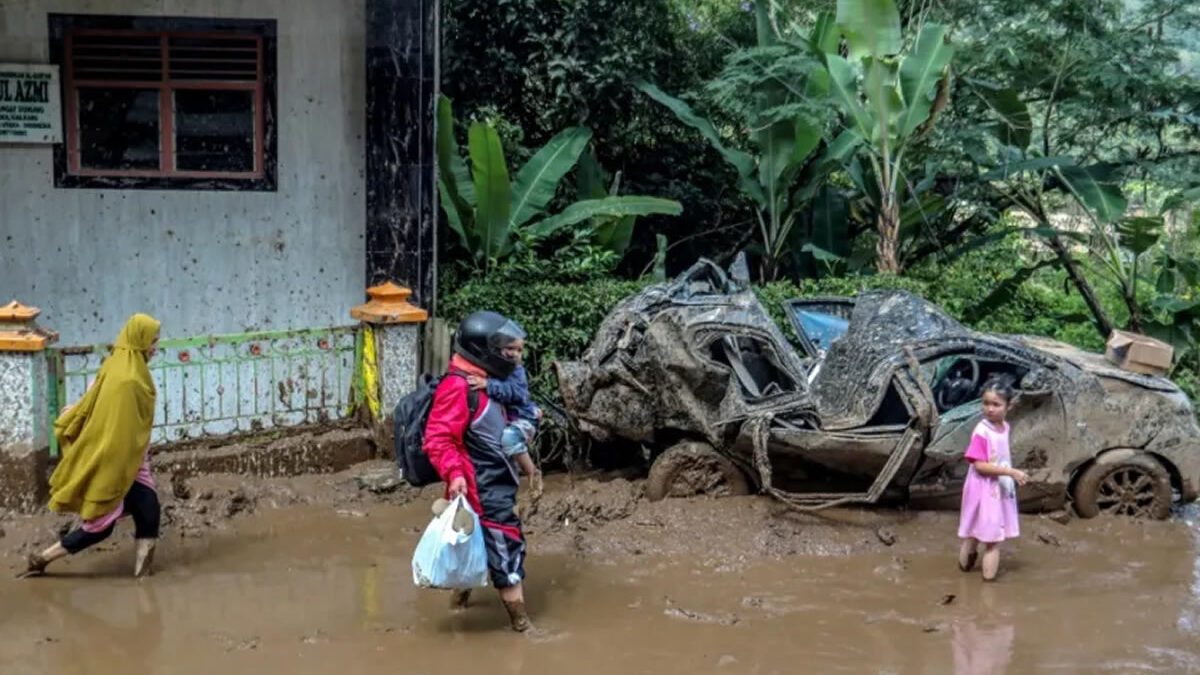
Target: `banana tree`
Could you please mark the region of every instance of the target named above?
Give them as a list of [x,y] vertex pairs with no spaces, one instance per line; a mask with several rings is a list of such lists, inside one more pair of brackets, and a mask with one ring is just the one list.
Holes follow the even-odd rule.
[[835,52],[825,54],[831,94],[843,113],[848,134],[857,140],[858,156],[869,166],[870,192],[878,196],[874,207],[878,239],[876,265],[881,273],[897,273],[901,271],[899,253],[903,196],[909,187],[903,183],[906,154],[915,140],[925,132],[946,101],[953,48],[947,40],[947,27],[925,22],[910,50],[904,55],[900,15],[893,0],[837,0],[836,24],[845,41],[847,57]]
[[465,250],[471,254],[474,264],[487,271],[511,253],[517,240],[536,245],[580,223],[592,224],[594,218],[605,217],[619,218],[653,214],[678,215],[683,211],[679,202],[654,197],[609,195],[575,201],[556,214],[547,213],[547,207],[557,192],[560,182],[575,166],[591,138],[590,130],[580,127],[567,128],[549,140],[511,179],[499,136],[493,127],[479,122],[470,125],[468,139],[469,166],[462,156],[454,136],[451,101],[442,95],[438,102],[436,138],[439,196],[448,224]]
[[[1200,280],[1200,258],[1195,257],[1195,246],[1162,245],[1156,258],[1155,299],[1152,319],[1147,321],[1146,332],[1173,345],[1176,351],[1176,367],[1190,357],[1196,368],[1200,369]],[[1183,205],[1189,210],[1200,202],[1200,187],[1193,187],[1172,195],[1162,205],[1160,216]],[[1200,237],[1200,221],[1193,219],[1189,228],[1178,238],[1182,241],[1190,240],[1193,245]]]
[[[761,248],[760,279],[775,280],[788,253],[822,254],[827,249],[846,250],[848,237],[846,219],[833,220],[809,213],[818,196],[831,213],[844,209],[837,195],[822,192],[829,178],[854,151],[857,140],[847,135],[827,140],[825,130],[831,112],[828,105],[829,78],[820,55],[838,48],[831,21],[821,22],[801,44],[783,43],[774,32],[767,1],[755,4],[758,46],[732,54],[721,77],[709,86],[711,90],[726,82],[731,93],[725,100],[744,123],[747,136],[738,140],[720,132],[714,123],[695,112],[690,105],[646,81],[635,82],[637,88],[671,111],[680,121],[698,131],[737,172],[739,190],[755,205]],[[733,140],[753,148],[751,153],[731,146]]]
[[[1097,271],[1116,287],[1128,312],[1127,329],[1155,335],[1174,345],[1181,356],[1194,347],[1200,319],[1200,299],[1191,297],[1200,279],[1200,261],[1173,253],[1161,243],[1165,232],[1164,212],[1190,197],[1200,197],[1200,191],[1184,191],[1166,202],[1160,215],[1126,216],[1128,203],[1121,186],[1123,175],[1120,166],[1109,164],[1077,165],[1070,157],[1036,157],[983,174],[983,181],[989,181],[1039,225],[1029,231],[1045,241],[1091,310],[1100,335],[1107,337],[1115,326],[1097,297],[1064,239],[1075,239],[1093,262]],[[1049,227],[1047,196],[1051,194],[1067,197],[1077,208],[1086,222],[1082,232],[1066,232]],[[1024,104],[1011,106],[1014,112],[1024,108]]]
[[1124,217],[1110,226],[1105,226],[1097,219],[1089,251],[1099,263],[1099,269],[1116,285],[1129,312],[1128,329],[1148,333],[1172,344],[1181,358],[1196,345],[1200,323],[1200,297],[1196,297],[1196,289],[1200,287],[1200,260],[1173,252],[1165,244],[1165,220],[1161,212],[1158,216]]
[[[624,256],[631,243],[637,215],[614,215],[606,214],[593,217],[590,224],[590,238],[593,243],[613,253],[618,260]],[[608,177],[590,146],[584,153],[580,162],[577,173],[576,199],[601,199],[606,197],[619,195],[622,177],[622,173],[617,170],[607,188]]]

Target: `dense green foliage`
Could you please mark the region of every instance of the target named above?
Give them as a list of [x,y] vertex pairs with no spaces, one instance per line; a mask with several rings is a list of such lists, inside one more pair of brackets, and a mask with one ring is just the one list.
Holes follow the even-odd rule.
[[600,164],[611,172],[623,172],[622,194],[642,194],[676,200],[684,204],[684,218],[645,218],[633,234],[632,253],[622,269],[635,275],[650,263],[656,249],[656,234],[663,234],[673,243],[672,258],[683,262],[722,247],[716,243],[733,232],[740,236],[748,223],[748,206],[733,198],[735,176],[696,133],[664,116],[658,106],[629,86],[634,77],[645,77],[671,91],[695,91],[720,70],[724,55],[753,36],[753,23],[736,2],[713,2],[702,18],[704,30],[690,28],[688,13],[671,0],[456,0],[443,4],[442,87],[464,119],[492,122],[498,128],[509,160],[521,165],[563,128],[582,125],[593,131],[593,146]]
[[481,281],[468,282],[443,295],[441,311],[447,319],[456,322],[474,310],[487,309],[500,312],[516,320],[530,334],[526,359],[535,397],[543,400],[558,401],[558,396],[550,369],[552,361],[577,358],[589,345],[596,329],[607,314],[620,300],[645,286],[645,282],[603,279],[580,283],[544,282],[507,284]]
[[[489,125],[512,165],[522,165],[567,129],[590,128],[589,159],[566,177],[545,210],[554,214],[577,200],[631,193],[673,199],[684,205],[681,218],[647,216],[634,228],[610,218],[603,239],[578,234],[601,227],[594,219],[536,251],[518,245],[486,282],[470,275],[454,247],[443,253],[441,307],[449,319],[482,305],[509,312],[528,325],[541,360],[576,356],[612,303],[658,273],[674,274],[702,255],[726,264],[737,251],[749,251],[761,278],[780,280],[759,288],[764,300],[895,285],[920,293],[979,330],[1046,335],[1096,350],[1110,327],[1131,327],[1169,340],[1177,349],[1176,379],[1193,390],[1200,361],[1200,102],[1200,4],[1191,0],[986,0],[932,3],[922,0],[455,0],[445,4],[442,87],[456,103],[460,139],[473,121]],[[538,387],[548,393],[546,374],[540,372]],[[902,276],[871,274],[875,266]],[[853,134],[853,148],[837,144]]]
[[[616,186],[606,191],[600,183],[602,170],[591,153],[584,154],[592,132],[585,127],[567,127],[540,149],[519,169],[509,166],[496,128],[484,122],[473,122],[469,129],[469,165],[464,159],[454,135],[451,101],[443,95],[438,100],[437,150],[439,195],[442,209],[462,251],[474,265],[489,273],[494,265],[517,250],[535,251],[539,245],[564,231],[573,232],[574,240],[612,253],[614,262],[627,248],[636,217],[649,214],[678,215],[682,209],[678,202],[653,197],[618,195]],[[583,156],[589,160],[578,171],[585,189],[577,190],[577,201],[567,204],[560,213],[550,214],[548,208],[566,175],[574,169]]]
[[[1076,295],[1064,293],[1065,274],[1053,268],[1044,268],[1013,290],[1010,299],[997,309],[987,309],[988,296],[1011,274],[1011,269],[1027,255],[1030,244],[1022,235],[1010,235],[990,250],[971,252],[950,265],[928,264],[905,275],[861,275],[774,282],[756,287],[757,296],[787,332],[791,325],[782,317],[782,302],[792,298],[825,295],[850,295],[881,288],[906,290],[930,300],[972,328],[986,332],[1048,336],[1092,351],[1102,351],[1103,341],[1091,326],[1085,303]],[[530,368],[536,395],[545,401],[559,399],[548,367],[553,360],[577,358],[586,349],[601,321],[620,300],[644,288],[649,281],[628,281],[596,276],[586,279],[549,263],[541,263],[536,274],[545,281],[523,283],[530,275],[530,268],[506,268],[487,280],[445,279],[442,311],[447,320],[456,321],[475,309],[486,308],[504,313],[521,323],[530,334]],[[1176,368],[1175,379],[1194,396],[1200,364],[1193,358]],[[1123,302],[1114,292],[1101,296],[1101,301],[1119,318]]]

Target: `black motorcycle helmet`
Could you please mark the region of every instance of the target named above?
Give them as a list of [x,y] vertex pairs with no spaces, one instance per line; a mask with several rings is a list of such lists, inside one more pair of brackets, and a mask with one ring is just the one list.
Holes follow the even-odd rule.
[[471,363],[483,369],[492,377],[503,379],[511,375],[517,364],[502,355],[501,350],[516,340],[524,340],[527,334],[514,322],[501,314],[490,311],[480,311],[471,314],[459,324],[455,337],[455,352]]

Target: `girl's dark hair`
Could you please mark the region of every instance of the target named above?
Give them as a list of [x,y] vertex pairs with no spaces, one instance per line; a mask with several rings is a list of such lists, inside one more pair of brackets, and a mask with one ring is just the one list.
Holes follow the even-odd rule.
[[1017,394],[1015,377],[1007,373],[994,373],[985,382],[980,394],[991,392],[998,395],[1007,402],[1011,402],[1015,399]]

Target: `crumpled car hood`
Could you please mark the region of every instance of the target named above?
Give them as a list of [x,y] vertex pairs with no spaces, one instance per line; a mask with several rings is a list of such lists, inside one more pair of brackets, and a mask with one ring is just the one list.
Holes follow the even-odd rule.
[[[592,343],[579,360],[554,364],[565,406],[588,434],[603,441],[614,431],[626,439],[647,442],[675,430],[698,433],[718,448],[723,444],[728,421],[746,416],[746,409],[727,370],[716,367],[696,345],[708,335],[752,332],[767,336],[786,350],[778,355],[783,365],[801,384],[804,368],[785,336],[747,287],[732,279],[712,262],[702,260],[672,282],[654,285],[620,302],[601,324]],[[802,390],[776,398],[777,403],[791,409],[805,407],[806,393]]]
[[889,383],[888,377],[878,377],[881,364],[903,353],[903,348],[937,339],[961,338],[970,339],[974,334],[935,306],[918,297],[902,291],[872,291],[858,296],[850,318],[847,332],[833,341],[821,364],[820,371],[811,384],[811,393],[824,420],[828,423],[844,420],[860,423],[871,415]]

